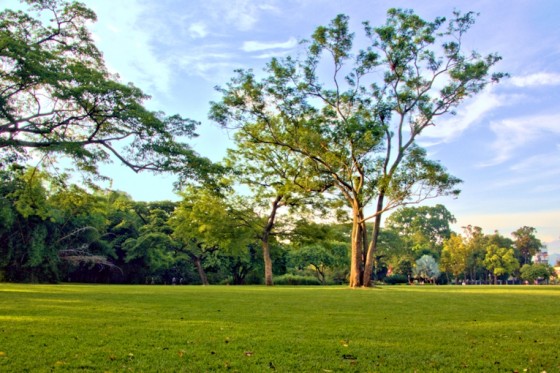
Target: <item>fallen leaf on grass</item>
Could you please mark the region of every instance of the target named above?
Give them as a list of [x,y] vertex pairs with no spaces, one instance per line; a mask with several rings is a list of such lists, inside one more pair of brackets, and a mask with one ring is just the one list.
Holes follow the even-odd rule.
[[0,357],[5,357],[6,355],[6,353],[2,351],[0,351]]
[[181,358],[184,356],[185,352],[184,350],[179,350],[178,352],[178,356]]
[[253,352],[249,351],[245,351],[244,353],[246,357],[247,356],[249,357],[253,355]]
[[59,367],[65,365],[66,363],[62,361],[59,361],[55,362],[54,366],[57,367]]

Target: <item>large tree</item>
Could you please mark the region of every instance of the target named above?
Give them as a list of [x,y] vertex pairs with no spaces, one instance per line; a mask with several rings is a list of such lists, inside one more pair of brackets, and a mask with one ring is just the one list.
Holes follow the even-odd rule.
[[142,170],[163,171],[174,171],[187,178],[210,164],[208,160],[200,157],[186,144],[178,141],[179,137],[194,137],[195,122],[177,115],[170,116],[148,110],[142,105],[149,97],[134,85],[120,83],[117,75],[110,73],[106,67],[101,53],[95,45],[86,24],[97,19],[94,12],[78,2],[27,0],[28,12],[6,9],[0,12],[0,165],[27,160],[32,154],[39,155],[44,164],[54,161],[60,154],[69,157],[77,168],[98,176],[98,164],[116,159],[137,172]]
[[[501,59],[495,55],[481,56],[476,53],[463,54],[461,39],[474,22],[475,14],[455,14],[448,22],[440,17],[429,23],[410,11],[391,8],[386,24],[377,28],[365,24],[365,32],[370,42],[361,51],[353,48],[353,36],[348,27],[348,17],[339,14],[327,27],[317,27],[302,59],[273,59],[266,68],[266,76],[260,80],[252,71],[242,71],[222,90],[222,101],[212,104],[211,118],[223,125],[233,127],[244,133],[254,143],[267,144],[305,158],[304,167],[329,179],[351,214],[352,228],[350,286],[369,286],[382,214],[390,209],[442,195],[458,193],[455,187],[459,180],[449,175],[443,166],[429,159],[425,150],[416,144],[417,137],[439,117],[450,112],[465,99],[478,92],[491,80],[499,80],[504,74],[490,74],[490,69]],[[371,243],[367,233],[366,222],[371,219],[375,221]],[[374,211],[368,215],[364,208],[374,203]],[[326,64],[330,60],[330,71]]]

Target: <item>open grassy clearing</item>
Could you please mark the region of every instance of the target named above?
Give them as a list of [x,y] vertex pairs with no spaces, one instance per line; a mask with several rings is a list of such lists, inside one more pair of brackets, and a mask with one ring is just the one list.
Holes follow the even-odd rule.
[[72,371],[81,370],[104,371],[200,371],[227,370],[244,372],[273,370],[285,372],[305,371],[408,372],[457,371],[551,372],[560,371],[558,340],[560,329],[560,287],[447,287],[389,287],[353,290],[343,287],[196,287],[174,286],[30,285],[0,284],[0,371]]

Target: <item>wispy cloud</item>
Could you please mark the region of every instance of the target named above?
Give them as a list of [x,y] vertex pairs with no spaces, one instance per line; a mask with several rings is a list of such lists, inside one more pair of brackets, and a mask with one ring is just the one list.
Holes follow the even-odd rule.
[[226,3],[222,0],[211,0],[206,2],[206,7],[210,10],[213,17],[241,31],[248,31],[252,29],[262,17],[263,13],[279,12],[279,8],[275,5],[275,1],[267,0],[258,1],[248,0],[231,0]]
[[435,144],[448,142],[455,139],[470,127],[479,121],[490,111],[505,104],[509,100],[505,97],[497,94],[493,92],[492,88],[488,88],[474,98],[459,109],[456,115],[448,117],[436,123],[436,127],[430,127],[422,133],[422,140],[423,144],[435,145]]
[[[151,25],[145,22],[139,28],[138,21],[147,8],[139,1],[125,3],[100,1],[96,3],[94,9],[100,21],[92,26],[92,30],[96,43],[104,53],[106,63],[111,71],[118,73],[125,82],[133,82],[149,94],[153,94],[157,92],[166,94],[170,92],[171,74],[171,68],[166,62],[156,56],[151,45],[152,35]],[[157,70],[157,74],[152,73]]]
[[531,143],[544,136],[555,135],[560,135],[560,114],[553,115],[533,116],[496,121],[491,123],[490,127],[496,136],[496,138],[492,146],[495,155],[494,158],[485,163],[480,166],[493,166],[504,162],[510,159],[516,150]]
[[545,86],[560,85],[560,74],[554,73],[539,72],[528,75],[522,76],[514,76],[508,81],[512,84],[517,87],[528,87]]
[[251,41],[247,41],[243,43],[242,50],[248,52],[260,51],[276,49],[290,49],[295,47],[298,43],[296,38],[292,37],[287,41],[283,42],[267,42]]

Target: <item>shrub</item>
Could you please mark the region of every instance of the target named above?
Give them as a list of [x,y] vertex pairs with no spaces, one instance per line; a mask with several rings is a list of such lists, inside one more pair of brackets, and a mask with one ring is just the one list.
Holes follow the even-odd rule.
[[280,276],[274,278],[274,284],[277,285],[321,285],[320,281],[316,278],[311,276],[305,276],[289,274],[284,275]]
[[388,276],[383,279],[383,282],[386,284],[394,285],[395,284],[399,284],[408,283],[408,278],[406,275],[400,274],[393,274],[395,275]]

